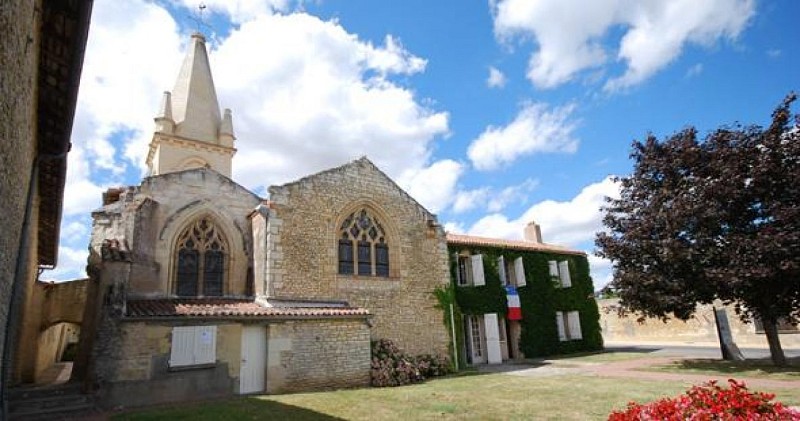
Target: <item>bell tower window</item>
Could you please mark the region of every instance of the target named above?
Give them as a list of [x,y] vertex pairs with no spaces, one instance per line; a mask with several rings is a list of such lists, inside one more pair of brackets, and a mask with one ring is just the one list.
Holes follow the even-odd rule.
[[227,243],[220,230],[209,217],[202,217],[187,227],[179,237],[176,248],[175,260],[176,264],[175,277],[175,293],[182,297],[207,296],[222,296],[224,292],[226,270],[228,266]]
[[384,229],[375,217],[367,209],[361,209],[347,216],[340,227],[338,248],[339,268],[339,274],[349,275],[389,277],[389,250]]

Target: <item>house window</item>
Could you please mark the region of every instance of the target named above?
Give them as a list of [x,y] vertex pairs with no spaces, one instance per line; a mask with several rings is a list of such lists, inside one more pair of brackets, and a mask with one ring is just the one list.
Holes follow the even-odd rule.
[[176,254],[175,286],[176,294],[183,297],[204,296],[219,296],[223,295],[227,262],[227,243],[218,228],[209,217],[202,217],[186,228],[178,238]]
[[214,364],[216,360],[216,326],[181,326],[173,328],[169,365],[171,367],[181,367],[201,365]]
[[364,208],[351,214],[345,219],[340,227],[338,250],[339,263],[338,268],[339,274],[351,275],[389,277],[389,249],[384,229],[377,219]]
[[479,254],[467,256],[456,254],[457,263],[456,274],[456,284],[460,286],[481,286],[485,285],[485,279],[483,265],[483,256]]
[[513,260],[506,260],[504,256],[500,256],[498,259],[498,271],[501,283],[504,286],[512,286],[519,287],[526,286],[526,281],[522,257],[518,257],[512,261]]
[[556,314],[556,322],[560,341],[578,340],[582,339],[579,311],[574,311],[564,312],[558,311]]
[[566,261],[549,261],[549,273],[552,278],[557,281],[559,287],[564,288],[571,287],[571,278],[569,268],[569,262],[565,260]]

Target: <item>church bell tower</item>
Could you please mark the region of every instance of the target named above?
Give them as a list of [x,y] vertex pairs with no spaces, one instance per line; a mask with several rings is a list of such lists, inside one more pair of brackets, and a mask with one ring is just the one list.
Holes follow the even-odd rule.
[[230,108],[225,110],[221,117],[205,44],[205,38],[202,34],[196,33],[191,36],[191,40],[174,88],[171,92],[164,92],[159,112],[155,119],[156,127],[149,149],[146,162],[151,176],[195,168],[209,167],[230,179],[232,158],[236,151],[233,144],[235,139]]

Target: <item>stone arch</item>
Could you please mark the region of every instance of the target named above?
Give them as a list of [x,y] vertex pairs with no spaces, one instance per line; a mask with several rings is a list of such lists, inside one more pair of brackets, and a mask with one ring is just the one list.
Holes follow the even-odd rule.
[[210,167],[210,164],[204,159],[198,156],[192,156],[185,159],[176,167],[180,170],[186,170],[198,168],[203,168]]
[[397,227],[394,221],[380,204],[368,199],[361,199],[350,203],[338,212],[333,227],[332,237],[334,242],[333,246],[336,251],[334,259],[337,274],[341,276],[352,276],[339,273],[338,262],[339,264],[339,241],[341,237],[342,226],[350,216],[363,210],[365,210],[379,222],[384,232],[386,242],[388,246],[388,257],[389,261],[388,278],[393,279],[399,278],[402,265],[402,257],[400,243],[400,238]]
[[223,295],[229,296],[233,295],[237,296],[246,295],[246,281],[248,262],[248,253],[245,247],[246,242],[243,234],[230,216],[226,215],[211,207],[213,204],[202,201],[181,209],[168,219],[159,236],[156,255],[160,257],[159,262],[162,269],[160,282],[165,293],[172,296],[176,295],[176,251],[181,234],[189,227],[197,221],[205,217],[213,221],[226,241],[229,248],[227,255],[227,267],[225,271],[223,290]]

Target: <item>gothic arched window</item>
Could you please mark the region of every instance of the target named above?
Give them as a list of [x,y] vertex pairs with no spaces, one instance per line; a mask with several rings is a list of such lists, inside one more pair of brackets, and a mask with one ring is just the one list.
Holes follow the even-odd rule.
[[175,259],[176,265],[175,288],[177,296],[219,296],[223,295],[225,276],[227,264],[227,244],[221,232],[209,217],[202,217],[187,227],[178,238]]
[[389,250],[384,229],[374,216],[365,209],[361,209],[347,216],[340,227],[338,253],[340,274],[355,274],[363,276],[374,276],[389,277]]

